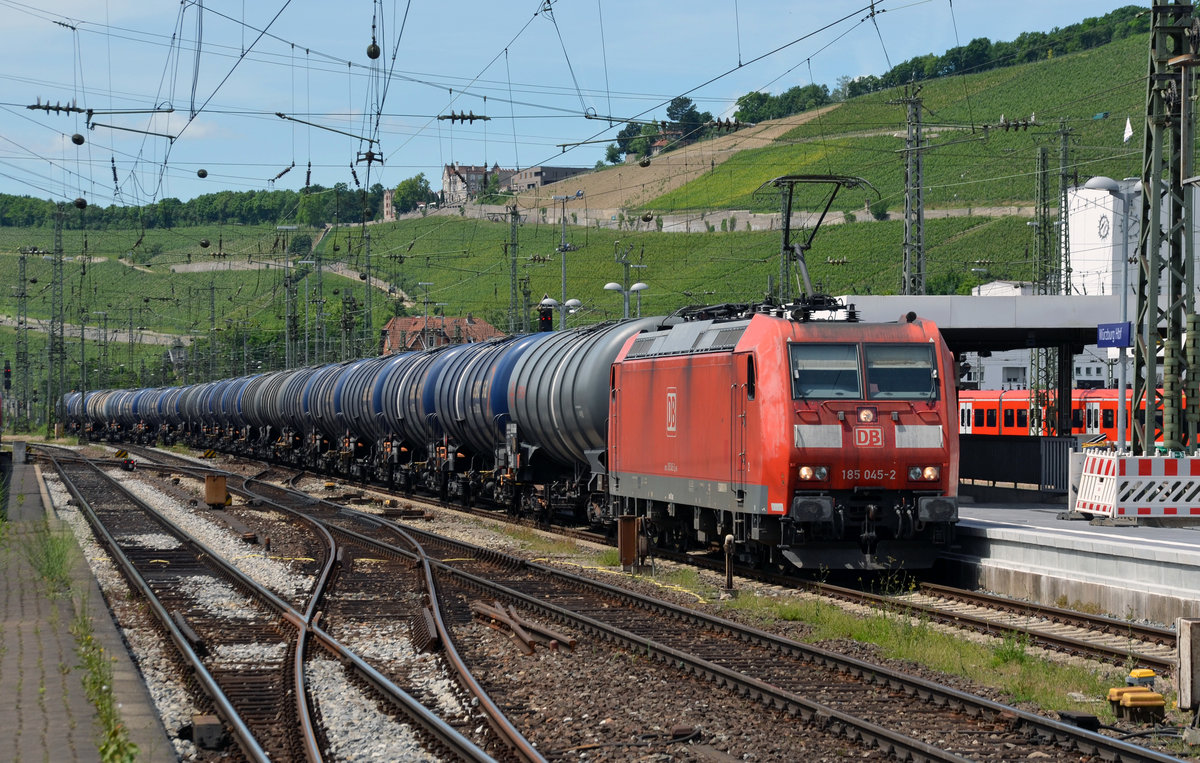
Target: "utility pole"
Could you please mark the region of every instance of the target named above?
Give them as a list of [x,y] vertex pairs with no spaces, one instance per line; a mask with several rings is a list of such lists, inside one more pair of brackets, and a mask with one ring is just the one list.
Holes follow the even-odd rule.
[[27,311],[28,293],[26,269],[26,254],[22,252],[19,258],[18,291],[18,311],[16,345],[16,359],[18,374],[17,400],[18,408],[17,422],[28,421],[31,416],[29,408],[31,391],[30,380],[28,337],[28,316]]
[[365,261],[364,280],[366,289],[364,303],[363,337],[362,348],[357,357],[364,357],[378,354],[378,349],[375,342],[373,325],[373,288],[371,278],[371,235],[365,220],[366,208],[364,202],[364,213],[363,234]]
[[[1161,410],[1163,447],[1173,451],[1196,450],[1197,420],[1200,416],[1195,379],[1200,358],[1184,355],[1185,331],[1198,329],[1194,306],[1194,272],[1191,221],[1194,174],[1192,157],[1194,145],[1193,69],[1198,61],[1192,32],[1193,5],[1175,0],[1152,5],[1142,175],[1143,193],[1137,259],[1139,269],[1132,410],[1143,417],[1133,421],[1133,454],[1153,454],[1158,430],[1157,417]],[[1186,423],[1184,419],[1182,379],[1188,379]],[[1158,392],[1159,378],[1158,348],[1162,347],[1162,392]]]
[[[1051,232],[1048,150],[1039,146],[1037,154],[1035,201],[1035,219],[1031,223],[1035,232],[1033,292],[1037,295],[1058,295],[1062,275],[1055,266],[1054,243]],[[1030,423],[1032,432],[1042,431],[1043,422],[1052,437],[1060,433],[1058,418],[1054,412],[1057,408],[1054,392],[1057,388],[1057,348],[1035,347],[1031,352],[1030,387]]]
[[97,389],[106,389],[106,375],[109,360],[108,355],[108,347],[107,312],[100,312],[95,314],[100,316],[100,358],[98,366]]
[[522,297],[521,312],[521,329],[522,333],[529,333],[530,329],[529,322],[529,313],[531,302],[532,290],[529,276],[527,275],[520,279],[520,284]]
[[913,83],[905,86],[905,97],[887,102],[892,105],[905,105],[907,109],[907,131],[905,151],[905,229],[902,276],[903,280],[901,293],[905,295],[922,295],[926,294],[925,271],[923,189],[923,172],[922,101],[918,95],[923,86]]
[[321,253],[315,249],[312,254],[316,276],[316,303],[317,307],[316,314],[316,323],[315,340],[317,345],[315,355],[315,362],[322,365],[325,361],[325,326],[323,284],[323,271]]
[[52,258],[51,323],[49,342],[49,375],[46,401],[48,425],[52,434],[58,419],[58,399],[66,389],[66,352],[64,338],[63,228],[65,215],[64,204],[59,203],[55,214],[54,247]]
[[1060,139],[1059,174],[1059,229],[1056,265],[1060,272],[1061,294],[1071,295],[1072,291],[1072,271],[1070,261],[1070,227],[1068,223],[1069,194],[1073,186],[1070,168],[1069,140],[1073,128],[1067,127],[1065,119],[1060,121],[1058,133]]
[[513,204],[509,209],[510,225],[510,240],[507,245],[510,262],[510,305],[508,319],[508,330],[511,335],[517,333],[518,327],[518,252],[519,214],[517,205]]
[[215,271],[210,271],[210,278],[209,298],[210,306],[209,352],[208,375],[209,381],[216,379],[216,356],[217,350],[216,346],[217,338],[216,329],[215,284]]

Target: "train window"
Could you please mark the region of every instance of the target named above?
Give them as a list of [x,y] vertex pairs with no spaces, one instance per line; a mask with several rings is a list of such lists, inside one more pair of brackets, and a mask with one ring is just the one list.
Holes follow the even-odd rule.
[[1112,409],[1103,409],[1101,415],[1103,428],[1110,429],[1115,426],[1115,411]]
[[869,344],[865,346],[866,374],[870,399],[936,399],[938,390],[934,362],[933,347],[929,344]]
[[997,414],[995,408],[987,409],[987,421],[986,426],[990,428],[995,428],[997,425]]
[[1071,426],[1073,431],[1084,431],[1083,414],[1082,410],[1078,408],[1074,408],[1071,413]]
[[789,344],[792,379],[793,397],[799,399],[862,398],[857,345],[849,344],[806,344]]
[[[984,427],[984,409],[975,408],[974,411],[974,418],[973,427]],[[994,421],[989,425],[994,427]],[[987,413],[993,413],[991,410]],[[994,420],[994,415],[992,417]]]
[[756,378],[755,361],[753,355],[747,356],[747,380],[746,382],[747,398],[754,401],[756,388]]
[[1017,428],[1023,430],[1027,430],[1029,425],[1029,410],[1022,408],[1017,411]]
[[1003,411],[1003,428],[1011,428],[1015,426],[1014,421],[1014,409],[1010,408],[1005,408]]

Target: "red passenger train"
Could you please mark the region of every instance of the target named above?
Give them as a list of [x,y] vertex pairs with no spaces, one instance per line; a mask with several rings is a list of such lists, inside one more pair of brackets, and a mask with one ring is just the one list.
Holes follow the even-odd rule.
[[[964,434],[1047,435],[1044,425],[1040,428],[1030,417],[1029,390],[960,390],[959,395],[959,433]],[[1114,389],[1076,389],[1072,391],[1071,414],[1071,434],[1103,436],[1110,442],[1117,441],[1117,420],[1119,392]],[[1132,390],[1126,390],[1127,427],[1131,425],[1134,415],[1140,417],[1145,409],[1143,403],[1136,414],[1132,411]]]

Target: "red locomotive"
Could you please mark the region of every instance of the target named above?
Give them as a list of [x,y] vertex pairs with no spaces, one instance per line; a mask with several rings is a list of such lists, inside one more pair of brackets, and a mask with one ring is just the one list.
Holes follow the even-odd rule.
[[955,361],[934,324],[910,314],[897,323],[865,323],[846,321],[796,319],[793,312],[777,310],[706,320],[688,320],[631,337],[612,366],[607,468],[612,513],[645,516],[658,543],[680,548],[718,543],[731,534],[743,559],[808,569],[926,567],[952,539],[957,517],[958,452]]

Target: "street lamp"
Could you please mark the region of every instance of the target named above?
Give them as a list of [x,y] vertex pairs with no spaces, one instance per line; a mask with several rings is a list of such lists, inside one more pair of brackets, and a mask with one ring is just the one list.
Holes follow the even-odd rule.
[[[1123,214],[1121,274],[1121,320],[1123,324],[1128,324],[1128,271],[1129,259],[1128,252],[1130,215],[1129,210],[1135,198],[1139,198],[1142,192],[1142,183],[1136,178],[1127,178],[1123,181],[1124,185],[1108,177],[1098,176],[1090,179],[1083,186],[1088,189],[1106,191],[1123,203]],[[1126,375],[1127,347],[1121,347],[1118,380],[1118,426],[1117,437],[1119,450],[1125,451],[1127,447],[1127,404],[1126,399],[1127,379]],[[1132,330],[1126,340],[1132,339]]]
[[608,282],[603,288],[606,290],[621,292],[623,300],[623,318],[628,319],[630,316],[630,308],[629,299],[630,293],[636,292],[638,295],[638,305],[637,307],[638,317],[640,317],[640,292],[650,287],[644,282],[638,282],[626,289],[622,285],[615,282]]

